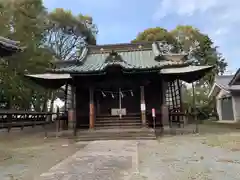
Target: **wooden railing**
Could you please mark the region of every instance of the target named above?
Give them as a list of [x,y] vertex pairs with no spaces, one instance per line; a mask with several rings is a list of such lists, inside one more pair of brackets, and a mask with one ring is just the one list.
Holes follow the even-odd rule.
[[18,127],[22,129],[27,126],[31,126],[34,127],[38,125],[40,125],[44,126],[47,124],[53,122],[51,121],[53,113],[47,112],[40,112],[22,111],[18,111],[10,110],[8,111],[0,111],[0,129],[2,129],[7,128],[9,132],[11,129],[12,128]]
[[171,128],[173,124],[177,124],[180,128],[182,124],[183,128],[184,127],[186,116],[187,118],[187,114],[184,112],[171,112],[170,110],[169,115],[169,124]]

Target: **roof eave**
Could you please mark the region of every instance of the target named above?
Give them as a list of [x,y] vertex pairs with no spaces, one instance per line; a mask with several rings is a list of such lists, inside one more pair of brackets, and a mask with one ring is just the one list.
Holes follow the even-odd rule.
[[[215,95],[220,92],[220,90],[223,90],[228,93],[231,92],[229,90],[216,83],[214,83],[208,95],[208,99],[209,98],[212,96],[216,96]],[[216,88],[219,88],[219,90],[218,92],[214,93]]]
[[238,78],[239,78],[240,74],[240,67],[235,74],[234,75],[234,76],[229,83],[229,85],[233,85]]

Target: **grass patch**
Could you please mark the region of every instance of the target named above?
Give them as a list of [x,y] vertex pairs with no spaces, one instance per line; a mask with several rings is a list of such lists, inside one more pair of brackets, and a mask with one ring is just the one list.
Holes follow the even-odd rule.
[[205,142],[208,146],[215,147],[219,147],[231,149],[231,151],[236,151],[240,150],[240,134],[234,134],[236,135],[230,134],[225,134],[223,135],[217,135],[206,137]]
[[239,122],[233,123],[226,123],[210,120],[206,120],[202,122],[204,123],[202,124],[206,125],[218,127],[223,128],[240,129],[240,124]]

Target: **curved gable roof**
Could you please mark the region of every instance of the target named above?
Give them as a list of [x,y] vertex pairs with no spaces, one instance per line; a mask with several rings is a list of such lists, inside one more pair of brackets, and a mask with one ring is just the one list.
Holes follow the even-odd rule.
[[[107,45],[87,46],[88,52],[87,50],[83,57],[75,62],[62,65],[58,68],[53,70],[54,72],[77,73],[86,73],[101,72],[105,70],[105,67],[118,64],[125,70],[139,70],[160,69],[169,66],[174,66],[178,67],[187,66],[186,62],[182,61],[186,54],[177,54],[169,52],[163,52],[159,51],[159,52],[153,50],[155,46],[152,42],[145,42],[143,43],[135,43],[119,44]],[[115,52],[120,58],[121,56],[121,61],[117,60],[112,61],[108,61],[111,56],[112,52]],[[161,54],[161,56],[157,55]]]

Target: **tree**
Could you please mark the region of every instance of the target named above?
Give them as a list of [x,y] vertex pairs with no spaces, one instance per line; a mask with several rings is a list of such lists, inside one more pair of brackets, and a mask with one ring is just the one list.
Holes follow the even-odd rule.
[[[74,16],[71,11],[68,11],[61,8],[58,8],[53,11],[49,13],[46,19],[46,26],[44,46],[53,54],[56,60],[64,62],[73,60],[80,59],[82,49],[88,44],[96,44],[96,40],[97,28],[90,16],[85,16],[81,14]],[[51,110],[53,107],[53,103],[55,99],[55,95],[52,91],[51,96]]]
[[96,44],[96,40],[95,37],[97,33],[97,29],[95,23],[94,25],[91,17],[80,14],[76,16],[73,15],[71,11],[67,11],[61,8],[58,8],[48,14],[46,26],[45,39],[45,45],[54,55],[56,59],[61,60],[71,60],[78,59],[82,53],[78,52],[81,51],[82,47],[88,44]]
[[192,64],[197,65],[211,65],[215,66],[214,70],[207,76],[203,78],[200,84],[207,83],[208,87],[212,86],[214,79],[216,74],[222,74],[226,71],[227,63],[220,53],[218,52],[217,47],[213,45],[215,44],[213,42],[208,35],[201,33],[198,29],[194,28],[191,26],[177,26],[175,29],[170,32],[175,38],[176,39],[177,38],[180,43],[182,49],[187,52],[193,47],[197,47],[193,50],[192,57]]
[[[209,88],[201,87],[197,86],[195,89],[195,103],[197,110],[197,114],[199,119],[208,119],[215,110],[215,106],[214,108],[215,103],[214,99],[209,99],[208,96],[209,92]],[[193,106],[194,108],[193,101],[193,95],[192,88],[188,88],[184,87],[186,88],[182,88],[182,93],[183,105],[184,109],[189,110],[190,110],[190,114],[192,111]]]
[[159,27],[155,27],[157,28],[150,28],[145,30],[137,35],[136,39],[135,39],[131,42],[135,43],[133,42],[141,42],[158,41],[166,41],[171,44],[176,44],[177,41],[176,40],[172,34],[170,34],[166,29]]
[[136,38],[131,42],[154,41],[165,41],[170,44],[174,46],[178,50],[183,50],[186,52],[192,51],[192,64],[199,65],[214,65],[215,67],[214,71],[204,78],[204,82],[207,83],[207,86],[212,86],[215,74],[221,74],[226,70],[227,64],[225,60],[219,52],[213,42],[208,35],[202,33],[197,29],[190,26],[178,26],[173,30],[169,32],[165,29],[159,27],[146,29],[146,30],[138,34]]
[[33,89],[29,88],[29,86],[23,78],[23,76],[26,72],[35,73],[40,72],[49,67],[50,61],[52,56],[42,47],[42,41],[44,33],[44,22],[43,15],[46,13],[41,0],[15,0],[11,1],[5,1],[1,3],[1,9],[0,20],[4,25],[0,31],[1,35],[21,42],[21,46],[26,46],[25,52],[20,53],[8,58],[2,59],[0,63],[2,96],[7,100],[8,108],[14,107],[24,109],[29,108],[29,104],[34,101],[32,98],[32,92],[44,95],[44,91],[40,88],[33,87]]
[[57,59],[62,60],[70,60],[79,58],[81,48],[87,44],[96,44],[96,39],[97,29],[91,17],[82,15],[74,16],[70,11],[66,11],[63,9],[57,9],[52,12],[48,13],[43,5],[42,0],[14,0],[10,1],[0,1],[0,21],[2,25],[0,31],[0,35],[11,39],[20,41],[22,46],[26,46],[25,51],[8,58],[1,59],[0,64],[1,96],[1,100],[7,103],[8,108],[14,107],[18,109],[28,109],[31,104],[33,104],[36,110],[41,110],[41,107],[44,107],[43,103],[49,98],[46,90],[31,83],[22,78],[25,73],[39,73],[43,72],[48,68],[52,68],[53,61]]

